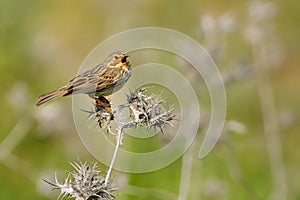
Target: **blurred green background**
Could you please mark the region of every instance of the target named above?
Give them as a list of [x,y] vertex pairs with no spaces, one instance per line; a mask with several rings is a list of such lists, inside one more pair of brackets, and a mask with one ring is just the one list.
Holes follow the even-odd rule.
[[[222,137],[212,152],[203,160],[199,160],[197,156],[207,122],[203,120],[199,136],[185,156],[166,168],[155,172],[144,174],[128,174],[114,171],[114,178],[119,186],[126,189],[116,199],[187,199],[191,200],[236,199],[300,199],[300,172],[299,135],[300,83],[299,79],[300,43],[300,8],[296,0],[276,1],[210,1],[206,0],[170,1],[153,0],[111,1],[94,0],[84,1],[36,1],[0,0],[0,97],[1,101],[0,132],[0,199],[56,199],[58,192],[51,192],[40,179],[54,176],[54,170],[62,173],[66,170],[72,170],[68,162],[77,159],[95,161],[80,142],[72,119],[71,98],[60,99],[44,107],[36,108],[34,104],[37,96],[60,86],[75,75],[82,61],[95,46],[112,35],[132,28],[150,26],[164,27],[179,31],[192,37],[206,48],[214,59],[224,77],[227,95],[227,120]],[[209,94],[199,92],[199,102],[209,111]],[[195,87],[202,82],[200,77],[193,77],[193,72],[186,71]],[[181,67],[179,63],[165,56],[165,61]],[[146,145],[137,141],[135,148]]]

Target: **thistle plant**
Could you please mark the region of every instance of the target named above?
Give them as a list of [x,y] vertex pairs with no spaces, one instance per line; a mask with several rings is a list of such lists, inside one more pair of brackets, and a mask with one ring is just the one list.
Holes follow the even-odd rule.
[[[71,163],[75,170],[74,172],[70,172],[63,182],[65,183],[60,183],[55,174],[55,183],[52,183],[46,180],[44,180],[55,188],[61,190],[58,200],[66,196],[67,196],[76,200],[95,200],[114,199],[115,197],[112,193],[118,189],[113,186],[110,180],[110,177],[117,154],[119,149],[122,144],[124,129],[130,128],[145,127],[149,129],[153,128],[162,130],[167,125],[173,126],[171,122],[176,119],[176,115],[171,112],[175,109],[173,105],[165,109],[165,99],[160,95],[153,94],[149,95],[146,94],[147,88],[142,85],[133,92],[132,91],[127,95],[127,99],[125,103],[118,106],[111,112],[111,107],[110,102],[103,102],[106,104],[98,104],[95,102],[94,108],[90,111],[84,111],[89,113],[89,118],[96,119],[100,128],[105,130],[116,137],[116,144],[113,156],[108,170],[105,176],[97,167],[96,163],[87,164],[87,162]],[[116,125],[116,129],[112,131],[111,124],[113,121]],[[127,110],[128,116],[124,116],[124,111]]]

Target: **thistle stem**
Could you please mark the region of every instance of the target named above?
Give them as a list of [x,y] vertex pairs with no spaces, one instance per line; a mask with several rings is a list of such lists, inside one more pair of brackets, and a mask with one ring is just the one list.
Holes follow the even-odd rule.
[[123,132],[123,127],[122,127],[118,129],[117,138],[116,136],[117,141],[116,139],[116,144],[113,156],[111,161],[110,166],[106,175],[105,181],[105,185],[107,185],[109,180],[110,175],[112,171],[113,166],[115,162],[118,151],[121,144]]

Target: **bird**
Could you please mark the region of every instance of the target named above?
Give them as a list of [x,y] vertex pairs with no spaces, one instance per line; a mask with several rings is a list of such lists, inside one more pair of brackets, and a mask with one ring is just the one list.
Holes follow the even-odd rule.
[[57,98],[71,95],[76,94],[86,94],[94,99],[99,99],[99,97],[104,97],[112,94],[122,88],[131,76],[131,64],[128,59],[129,56],[123,51],[117,51],[110,54],[103,62],[88,70],[76,76],[68,82],[63,86],[58,89],[51,92],[40,95],[36,103],[36,106],[39,106],[49,101]]

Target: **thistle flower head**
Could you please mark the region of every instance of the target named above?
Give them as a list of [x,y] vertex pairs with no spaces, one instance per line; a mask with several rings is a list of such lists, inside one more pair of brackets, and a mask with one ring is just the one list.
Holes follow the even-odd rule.
[[60,194],[58,199],[62,199],[63,197],[67,196],[76,200],[107,200],[105,199],[113,200],[115,196],[111,194],[117,189],[109,182],[105,185],[105,177],[98,167],[96,163],[90,163],[84,162],[86,163],[78,162],[80,163],[73,162],[75,163],[70,163],[75,170],[73,172],[69,172],[63,183],[59,182],[55,174],[55,183],[52,183],[46,180],[45,181],[51,185],[52,185],[54,189],[60,189]]
[[172,114],[173,109],[174,111],[174,106],[170,106],[167,110],[164,106],[166,102],[164,98],[160,95],[153,94],[149,96],[145,94],[146,88],[141,86],[136,92],[129,94],[127,100],[128,100],[129,108],[132,114],[132,121],[138,126],[145,126],[150,129],[151,128],[157,128],[161,129],[167,124],[172,125],[170,121],[175,119],[176,115]]

